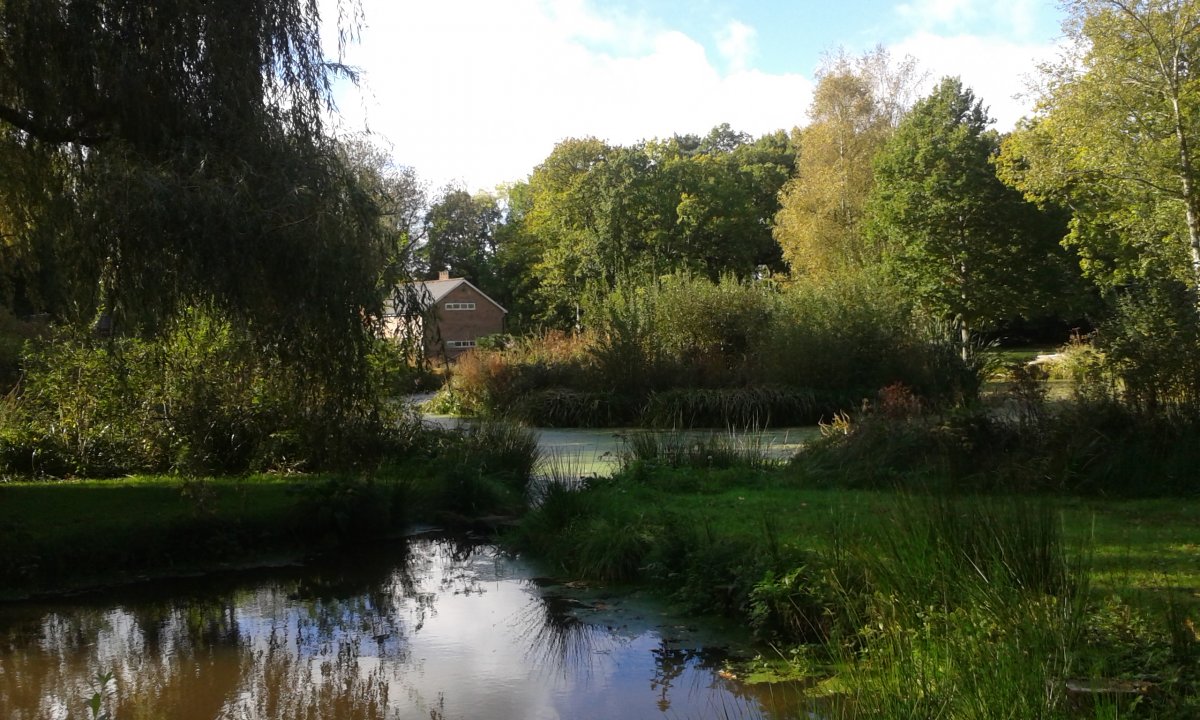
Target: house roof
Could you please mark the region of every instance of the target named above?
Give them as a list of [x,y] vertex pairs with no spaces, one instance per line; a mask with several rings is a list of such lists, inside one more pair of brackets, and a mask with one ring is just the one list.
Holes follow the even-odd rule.
[[468,286],[507,315],[507,310],[484,292],[464,278],[451,278],[443,280],[428,280],[405,284],[406,287],[417,287],[422,289],[427,297],[427,305],[432,305],[438,303],[450,293],[462,285]]

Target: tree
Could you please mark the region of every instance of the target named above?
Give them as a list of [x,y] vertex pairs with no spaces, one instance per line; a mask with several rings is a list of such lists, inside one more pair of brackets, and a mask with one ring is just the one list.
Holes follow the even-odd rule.
[[826,59],[817,76],[818,82],[810,109],[810,124],[798,134],[799,153],[795,176],[782,189],[780,210],[775,218],[774,235],[793,274],[814,278],[832,277],[879,262],[879,249],[868,246],[863,233],[864,206],[873,182],[872,159],[908,107],[912,90],[921,79],[911,57],[895,64],[881,47],[859,58],[852,58],[843,52]]
[[1200,285],[1200,201],[1196,152],[1200,134],[1200,4],[1192,0],[1076,0],[1068,4],[1071,16],[1064,27],[1073,44],[1062,62],[1043,68],[1043,84],[1034,117],[1006,140],[1000,161],[1001,175],[1035,201],[1066,203],[1074,213],[1068,242],[1078,247],[1085,271],[1102,286],[1116,287],[1142,276],[1173,276],[1196,288]]
[[26,307],[82,322],[106,313],[121,332],[155,334],[185,307],[206,303],[256,336],[259,346],[309,371],[312,380],[333,383],[351,395],[365,374],[365,354],[371,339],[370,319],[378,315],[396,235],[384,231],[378,199],[360,185],[357,171],[326,132],[321,118],[331,107],[331,81],[347,69],[327,59],[322,49],[317,2],[276,0],[151,3],[108,0],[63,3],[46,0],[11,0],[0,4],[0,139],[6,155],[19,157],[21,176],[0,191],[6,251],[15,247],[19,257],[1,262],[6,272],[21,279]]
[[1042,274],[1063,267],[1052,222],[996,176],[991,160],[999,149],[999,136],[988,128],[990,121],[980,100],[956,78],[944,78],[930,95],[915,105],[880,152],[875,163],[875,182],[867,204],[869,236],[885,248],[886,264],[899,282],[933,314],[953,321],[958,330],[964,359],[968,356],[972,331],[984,325],[1038,310],[1047,290],[1053,294],[1058,286],[1045,287]]
[[374,144],[368,136],[357,135],[341,140],[340,147],[359,187],[372,198],[379,210],[380,223],[384,233],[390,236],[396,252],[389,262],[389,267],[402,277],[414,277],[420,274],[416,249],[423,240],[425,232],[425,217],[428,207],[426,186],[411,166],[397,165],[387,150]]
[[791,172],[795,152],[782,132],[755,139],[721,124],[705,137],[685,136],[614,147],[591,138],[562,141],[532,175],[528,185],[529,208],[522,216],[524,232],[517,234],[535,247],[538,302],[543,320],[562,327],[577,322],[577,300],[590,285],[610,289],[620,277],[655,277],[683,270],[717,279],[727,273],[749,278],[764,266],[774,270],[779,266],[777,249],[770,234],[770,219],[778,209],[777,192]]
[[496,228],[501,219],[501,212],[495,197],[488,194],[472,195],[460,187],[448,185],[431,207],[425,217],[426,244],[422,251],[427,264],[426,273],[428,277],[436,277],[439,271],[447,270],[474,283],[490,286],[494,271],[491,265],[496,252]]
[[662,145],[655,162],[661,164],[667,196],[664,201],[674,205],[675,222],[671,232],[680,256],[671,266],[671,270],[691,270],[716,281],[728,273],[745,279],[764,269],[772,271],[782,270],[779,248],[772,235],[770,219],[779,211],[779,192],[794,170],[796,152],[786,133],[780,130],[754,139],[742,133],[734,133],[727,124],[717,127],[689,153],[679,137]]

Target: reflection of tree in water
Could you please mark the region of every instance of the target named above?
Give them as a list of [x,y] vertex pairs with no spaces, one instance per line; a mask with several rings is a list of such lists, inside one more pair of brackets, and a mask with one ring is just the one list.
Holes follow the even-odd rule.
[[[175,720],[280,720],[296,718],[344,718],[382,720],[404,713],[445,720],[451,703],[422,682],[423,665],[414,665],[409,639],[437,614],[438,597],[481,594],[511,571],[502,557],[467,541],[415,540],[398,560],[394,551],[384,560],[305,570],[303,577],[261,584],[251,589],[199,592],[188,596],[113,607],[31,611],[25,620],[0,622],[0,715],[7,720],[64,720],[70,708],[78,718],[96,670],[113,670],[117,689],[108,708],[119,719],[168,718]],[[514,620],[527,642],[527,662],[543,671],[581,676],[593,672],[593,661],[622,641],[608,628],[586,622],[591,607],[565,598],[543,600],[533,592]],[[706,666],[703,656],[663,643],[656,654],[655,689],[660,692],[664,712],[689,663]],[[498,597],[521,603],[521,598],[499,593]]]
[[71,661],[74,655],[84,652],[98,634],[111,629],[107,613],[93,612],[81,616],[51,612],[38,619],[23,619],[6,628],[0,639],[0,650],[3,654],[3,661],[0,665],[0,708],[7,709],[9,720],[22,720],[47,717],[51,710],[47,698],[62,697],[60,690],[80,686]]
[[91,680],[100,668],[113,671],[119,688],[111,707],[116,717],[217,718],[225,697],[237,688],[238,668],[228,660],[242,650],[231,607],[221,602],[183,604],[177,607],[143,607],[138,614],[121,608],[110,610],[77,608],[71,613],[49,613],[41,617],[32,633],[28,622],[6,630],[3,669],[0,673],[0,707],[10,708],[7,717],[13,720],[63,718],[71,709],[80,710],[83,698],[92,692]]
[[[675,683],[694,662],[698,658],[703,658],[704,652],[689,648],[674,647],[670,639],[661,637],[658,647],[652,651],[655,661],[655,674],[650,681],[651,689],[659,693],[657,704],[661,712],[666,712],[670,707],[670,693]],[[698,667],[706,668],[702,660]],[[711,665],[708,669],[715,669],[716,665]]]
[[350,718],[365,720],[381,720],[395,715],[389,714],[388,682],[382,665],[363,670],[356,641],[339,642],[334,653],[321,659],[305,658],[292,652],[287,634],[272,632],[265,649],[254,651],[252,661],[243,664],[244,671],[240,679],[241,692],[215,717],[244,720],[281,720],[295,718]]
[[[125,608],[65,607],[62,612],[32,611],[16,622],[5,623],[0,630],[0,714],[8,720],[58,720],[79,712],[97,670],[113,671],[117,683],[108,708],[118,718],[291,718],[303,711],[315,717],[382,718],[387,699],[382,664],[358,671],[360,653],[394,661],[403,659],[403,628],[393,584],[414,585],[401,570],[394,574],[372,568],[363,574],[316,573],[303,580],[269,584],[257,589],[138,601]],[[267,690],[274,683],[285,683],[274,688],[275,701]]]
[[527,642],[526,655],[533,667],[549,672],[557,671],[564,676],[575,674],[590,675],[595,654],[613,646],[613,637],[605,630],[585,622],[574,613],[582,604],[571,598],[548,594],[531,596],[529,602],[517,616],[515,626],[519,634]]
[[672,639],[662,638],[652,653],[655,659],[655,674],[650,683],[650,688],[658,693],[657,707],[665,714],[671,707],[671,691],[680,689],[676,684],[685,675],[691,678],[691,686],[684,689],[690,694],[700,693],[711,698],[720,698],[721,706],[713,708],[717,715],[724,717],[753,718],[775,717],[766,712],[758,693],[753,686],[727,678],[719,672],[730,656],[725,648],[705,647],[697,648],[676,646]]

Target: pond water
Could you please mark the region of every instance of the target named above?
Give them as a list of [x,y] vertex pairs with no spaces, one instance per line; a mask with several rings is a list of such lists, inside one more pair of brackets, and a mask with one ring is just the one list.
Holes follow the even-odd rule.
[[646,599],[540,579],[532,567],[490,545],[425,536],[353,560],[275,571],[149,585],[68,600],[0,605],[0,717],[10,720],[61,720],[91,717],[84,704],[94,691],[96,672],[114,673],[107,704],[115,719],[168,718],[175,720],[330,718],[512,719],[599,718],[801,718],[802,690],[790,685],[742,685],[721,670],[731,647],[717,634],[674,619]]
[[[584,476],[597,475],[602,476],[609,475],[619,466],[621,454],[626,449],[626,439],[636,433],[655,433],[665,442],[673,445],[704,441],[716,436],[728,442],[731,447],[752,449],[771,459],[783,461],[792,457],[808,442],[820,436],[819,426],[801,426],[755,430],[726,431],[706,429],[680,430],[650,430],[639,428],[531,428],[537,435],[544,465],[566,465],[570,473],[553,472],[554,475],[575,474]],[[471,420],[450,416],[425,414],[425,421],[430,424],[451,429],[469,425]]]

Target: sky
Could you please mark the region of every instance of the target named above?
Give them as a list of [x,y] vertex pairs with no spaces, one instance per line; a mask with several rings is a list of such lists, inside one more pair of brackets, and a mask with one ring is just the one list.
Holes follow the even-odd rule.
[[[1021,95],[1038,62],[1055,58],[1061,39],[1061,14],[1054,0],[911,0],[902,3],[877,0],[640,0],[360,0],[365,19],[357,41],[346,46],[342,60],[361,71],[359,86],[340,82],[335,95],[339,111],[335,130],[347,134],[366,132],[400,164],[412,166],[433,192],[450,182],[474,192],[525,179],[563,138],[594,136],[618,145],[686,133],[703,135],[722,122],[754,136],[805,125],[816,72],[824,55],[841,47],[855,55],[881,44],[895,57],[914,56],[932,83],[946,75],[957,75],[981,97],[1003,132],[1029,111],[1031,101]],[[338,0],[321,0],[329,54],[338,52],[334,31]]]

